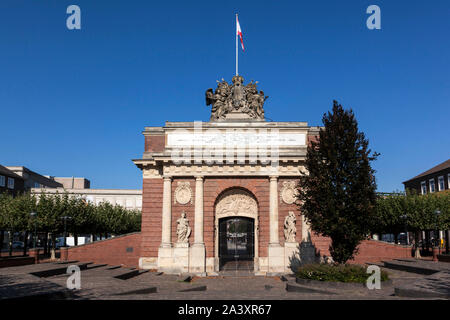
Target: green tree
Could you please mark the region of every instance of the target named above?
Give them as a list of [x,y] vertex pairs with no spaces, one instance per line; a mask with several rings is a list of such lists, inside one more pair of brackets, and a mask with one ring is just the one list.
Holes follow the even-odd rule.
[[374,209],[376,201],[376,184],[373,170],[370,163],[377,158],[378,153],[372,153],[368,146],[368,141],[363,133],[358,130],[358,125],[352,110],[345,110],[334,100],[332,112],[323,115],[324,130],[320,130],[318,142],[313,142],[308,146],[305,167],[307,173],[300,178],[299,187],[299,197],[302,212],[314,231],[331,238],[330,253],[335,262],[344,263],[353,257],[357,250],[358,244],[367,237],[370,231],[371,220],[375,216]]

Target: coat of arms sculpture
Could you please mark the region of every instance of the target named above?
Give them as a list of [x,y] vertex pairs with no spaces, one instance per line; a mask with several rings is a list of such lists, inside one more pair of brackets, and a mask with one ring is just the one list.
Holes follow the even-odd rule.
[[265,96],[263,91],[258,91],[256,84],[253,80],[245,86],[243,85],[244,79],[242,76],[237,75],[232,78],[232,85],[228,84],[223,78],[221,82],[218,81],[217,87],[215,91],[211,88],[206,91],[206,106],[212,105],[210,121],[217,121],[231,119],[264,120],[264,112],[263,105],[268,96]]

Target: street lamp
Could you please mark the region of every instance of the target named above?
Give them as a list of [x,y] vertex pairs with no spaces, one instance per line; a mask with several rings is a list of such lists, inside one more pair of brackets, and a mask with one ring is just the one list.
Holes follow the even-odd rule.
[[34,235],[33,248],[36,248],[37,234],[37,213],[35,212],[31,212],[30,215],[34,220]]
[[409,240],[407,228],[407,216],[408,218],[407,214],[404,214],[399,217],[404,221],[405,230],[406,244],[407,245],[409,245]]
[[67,221],[68,219],[72,219],[71,218],[70,216],[64,216],[60,218],[64,220],[64,247],[66,247],[67,246],[66,241],[66,237]]

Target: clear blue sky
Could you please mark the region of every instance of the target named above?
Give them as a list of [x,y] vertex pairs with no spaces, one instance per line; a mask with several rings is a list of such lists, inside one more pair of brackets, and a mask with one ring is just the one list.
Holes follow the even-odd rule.
[[[450,80],[450,1],[360,1],[200,1],[0,0],[0,165],[23,165],[39,173],[57,176],[82,176],[90,179],[92,188],[141,188],[142,176],[130,159],[141,157],[144,147],[143,126],[161,126],[166,121],[208,121],[210,113],[205,105],[204,92],[223,77],[229,81],[234,74],[235,52],[235,12],[239,13],[246,49],[240,56],[240,72],[247,80],[258,79],[260,88],[270,97],[265,106],[267,116],[276,121],[306,121],[311,125],[321,125],[322,114],[331,108],[333,99],[354,110],[362,130],[370,140],[370,146],[382,155],[375,163],[379,191],[404,190],[401,182],[449,158]],[[71,31],[66,28],[66,8],[72,4],[81,6],[82,30]],[[381,7],[381,30],[367,30],[365,9],[373,3]]]

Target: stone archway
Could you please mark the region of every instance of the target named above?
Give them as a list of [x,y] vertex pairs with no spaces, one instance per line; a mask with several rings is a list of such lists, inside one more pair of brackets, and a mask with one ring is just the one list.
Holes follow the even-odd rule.
[[259,226],[258,211],[258,204],[252,193],[244,189],[236,187],[236,188],[227,189],[218,196],[215,205],[215,238],[214,255],[215,259],[214,268],[217,273],[219,270],[219,220],[232,217],[243,217],[252,219],[254,227],[253,239],[254,243],[254,270],[255,272],[259,270],[259,250],[258,242],[259,244],[258,235]]

